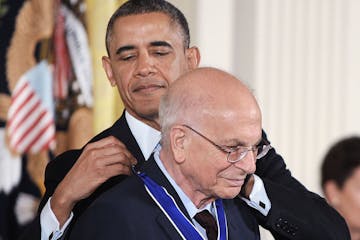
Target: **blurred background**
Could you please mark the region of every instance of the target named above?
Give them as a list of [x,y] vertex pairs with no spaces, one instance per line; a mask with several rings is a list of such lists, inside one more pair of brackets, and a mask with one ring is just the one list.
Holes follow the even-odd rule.
[[[272,144],[284,158],[293,175],[312,191],[322,194],[319,182],[319,167],[326,151],[335,141],[346,136],[360,134],[360,27],[360,1],[355,0],[169,0],[183,11],[189,22],[192,45],[199,46],[201,53],[201,66],[214,66],[230,72],[248,83],[258,100],[263,112],[263,125]],[[44,190],[43,175],[46,163],[65,149],[80,147],[95,134],[108,127],[119,117],[123,109],[116,90],[111,88],[101,67],[101,56],[106,54],[104,39],[107,22],[114,10],[124,1],[118,0],[0,0],[0,181],[0,239],[13,239],[34,216],[39,199]],[[24,94],[27,86],[31,86],[39,99],[30,99],[31,93]],[[34,113],[33,106],[43,105],[42,112]],[[24,116],[31,116],[32,122],[23,122]],[[272,239],[267,233],[263,231],[263,239]],[[22,114],[20,108],[30,111]],[[18,126],[28,127],[18,130]]]

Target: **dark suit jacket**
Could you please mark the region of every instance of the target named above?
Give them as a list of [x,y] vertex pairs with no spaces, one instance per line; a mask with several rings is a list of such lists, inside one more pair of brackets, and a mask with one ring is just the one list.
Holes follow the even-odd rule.
[[[327,204],[325,200],[316,194],[309,191],[300,183],[296,179],[291,176],[291,172],[287,168],[282,158],[273,148],[266,156],[256,162],[256,173],[264,182],[265,188],[272,205],[270,212],[266,217],[262,216],[258,211],[252,210],[261,225],[272,233],[276,239],[306,239],[346,240],[351,238],[344,220],[336,211]],[[80,155],[82,150],[70,150],[60,155],[49,163],[46,169],[45,178],[46,191],[39,208],[39,212],[53,193],[57,186],[71,168]],[[140,163],[145,160],[130,130],[123,114],[119,120],[115,122],[113,126],[94,137],[90,142],[96,141],[102,138],[112,135],[116,137],[126,145],[129,150]],[[89,205],[93,201],[103,192],[124,179],[123,175],[111,179],[100,186],[95,193],[77,204],[74,209],[74,217],[72,224]],[[25,233],[22,239],[40,239],[40,229],[39,216],[32,223]],[[265,132],[262,137],[266,138]]]
[[[77,221],[70,236],[70,239],[87,239],[91,240],[102,239],[142,239],[152,239],[156,240],[167,239],[182,239],[165,215],[150,196],[145,189],[142,180],[137,176],[131,176],[98,198]],[[258,224],[255,218],[243,202],[239,200],[236,205],[234,200],[223,200],[225,212],[228,223],[228,239],[259,239],[259,233]],[[153,158],[150,158],[143,168],[143,171],[151,178],[160,185],[164,187],[175,200],[182,212],[191,220],[179,197],[176,192],[158,167]]]

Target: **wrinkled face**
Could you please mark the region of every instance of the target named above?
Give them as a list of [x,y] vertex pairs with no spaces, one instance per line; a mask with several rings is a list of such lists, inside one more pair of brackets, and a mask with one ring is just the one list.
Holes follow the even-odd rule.
[[[239,194],[245,178],[247,174],[254,173],[256,168],[256,157],[250,150],[245,158],[235,163],[229,163],[227,160],[227,154],[217,148],[206,140],[190,130],[185,129],[191,138],[189,146],[185,170],[187,177],[192,180],[191,184],[194,188],[193,190],[201,193],[210,198],[232,198]],[[259,115],[254,116],[250,118],[244,118],[238,115],[230,115],[230,117],[225,117],[223,121],[216,119],[216,121],[206,121],[210,123],[197,130],[217,144],[231,147],[240,146],[253,146],[258,144],[261,139],[261,119]]]
[[360,232],[360,167],[357,167],[351,177],[347,179],[342,188],[339,195],[339,200],[335,207],[345,219],[351,231],[355,231]]
[[162,13],[147,13],[127,16],[118,18],[114,24],[112,39],[109,48],[110,54],[110,58],[103,57],[103,64],[108,77],[112,85],[117,87],[125,107],[129,113],[140,120],[145,119],[152,120],[158,118],[158,109],[160,97],[166,92],[170,84],[180,76],[184,72],[188,71],[187,56],[188,49],[184,48],[180,27],[175,24],[171,24],[169,17]]

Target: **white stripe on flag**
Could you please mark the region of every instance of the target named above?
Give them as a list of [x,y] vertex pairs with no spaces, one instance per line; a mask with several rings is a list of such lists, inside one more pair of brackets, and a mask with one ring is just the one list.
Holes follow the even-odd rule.
[[11,105],[8,112],[9,116],[13,116],[21,107],[26,100],[33,92],[32,90],[28,88],[28,84],[20,83],[22,87],[21,89],[18,89],[18,91],[14,91],[11,101]]
[[46,113],[44,110],[39,108],[38,110],[33,112],[29,118],[22,122],[21,123],[19,127],[12,133],[12,137],[10,142],[12,147],[16,146],[19,142],[24,140],[28,135],[30,133],[35,134],[35,132],[41,125],[39,124],[43,124],[43,120],[44,116]]
[[30,151],[35,153],[41,150],[45,147],[49,147],[55,143],[55,136],[54,134],[55,130],[53,126],[54,125],[50,125],[42,135],[37,140],[31,147]]
[[24,133],[19,140],[15,142],[11,142],[11,146],[15,148],[16,149],[21,149],[22,152],[26,151],[30,146],[30,145],[38,136],[44,129],[48,127],[48,125],[53,123],[52,120],[51,116],[45,112],[44,113],[43,111],[38,113],[37,117],[40,118],[39,121],[33,124],[32,128],[28,129],[28,131],[24,132]]
[[21,124],[23,122],[26,120],[29,120],[30,115],[38,108],[41,103],[40,104],[40,100],[35,97],[35,95],[32,95],[34,96],[30,98],[22,108],[15,111],[17,117],[16,118],[12,118],[12,121],[9,121],[8,127],[8,131],[10,132],[14,132]]

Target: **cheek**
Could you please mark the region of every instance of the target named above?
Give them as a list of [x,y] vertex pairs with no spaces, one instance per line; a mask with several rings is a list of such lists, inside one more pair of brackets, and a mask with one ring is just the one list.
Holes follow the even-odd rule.
[[[360,189],[355,189],[350,193],[349,193],[347,197],[349,204],[349,208],[354,210],[357,211],[357,216],[358,216],[360,216]],[[359,217],[359,221],[360,221],[360,217]]]
[[194,163],[193,168],[197,169],[197,173],[200,177],[201,175],[202,182],[206,183],[206,185],[211,186],[215,184],[217,180],[217,176],[219,172],[219,170],[217,166],[217,160],[215,156],[211,153],[208,150],[206,155],[206,151],[201,151],[199,150],[197,155],[197,159]]
[[170,59],[166,61],[159,63],[159,67],[164,76],[167,80],[169,84],[170,84],[176,80],[179,77],[186,72],[187,72],[187,69],[186,64],[184,60],[180,58],[173,58],[175,59]]
[[120,93],[122,92],[126,92],[126,95],[129,91],[129,86],[131,83],[131,74],[127,71],[122,71],[120,70],[115,73],[116,84],[118,89],[121,90]]
[[123,101],[124,101],[124,98],[128,98],[128,94],[129,96],[128,92],[129,92],[126,86],[123,81],[119,80],[118,79],[116,83],[118,91]]
[[342,196],[340,201],[341,203],[338,207],[341,213],[345,218],[348,221],[352,222],[352,224],[353,224],[355,220],[360,227],[360,217],[359,219],[360,213],[360,190],[358,189],[345,189],[347,190],[343,191]]

